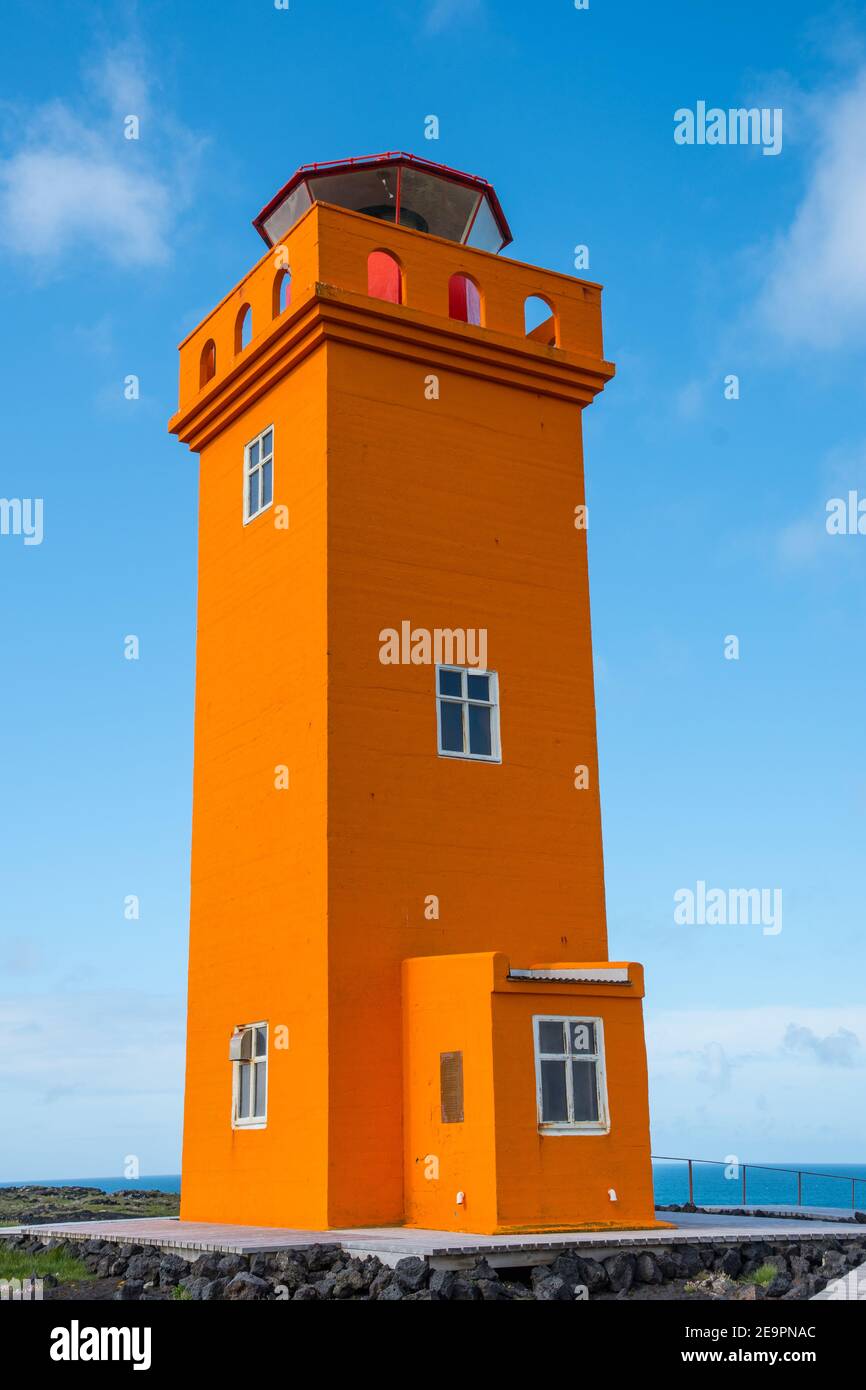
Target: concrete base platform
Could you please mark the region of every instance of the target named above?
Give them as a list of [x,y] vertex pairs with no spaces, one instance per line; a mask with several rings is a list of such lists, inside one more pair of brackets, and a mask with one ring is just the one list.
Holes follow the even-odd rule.
[[571,1232],[493,1236],[402,1228],[373,1228],[315,1231],[221,1225],[182,1221],[176,1218],[141,1218],[22,1226],[17,1230],[41,1238],[59,1238],[147,1244],[191,1258],[205,1251],[250,1255],[318,1245],[336,1245],[356,1256],[374,1255],[390,1266],[411,1255],[427,1258],[434,1268],[457,1268],[470,1265],[483,1256],[493,1267],[523,1266],[552,1261],[561,1250],[574,1247],[600,1257],[625,1247],[672,1247],[678,1244],[737,1243],[746,1240],[818,1241],[832,1235],[842,1240],[866,1239],[866,1227],[819,1216],[804,1219],[727,1216],[722,1208],[711,1213],[657,1213],[660,1221],[673,1221],[674,1229],[603,1232]]

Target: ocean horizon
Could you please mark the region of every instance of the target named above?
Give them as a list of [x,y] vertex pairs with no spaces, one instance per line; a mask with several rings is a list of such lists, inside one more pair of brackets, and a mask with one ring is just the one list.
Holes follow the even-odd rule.
[[[852,1207],[866,1208],[866,1164],[750,1164],[746,1165],[746,1204],[796,1204],[798,1199],[798,1169],[802,1174],[802,1203],[807,1206]],[[76,1186],[98,1188],[107,1192],[150,1189],[179,1194],[181,1185],[180,1174],[144,1175],[136,1180],[115,1177],[53,1178],[0,1181],[0,1188],[35,1186],[65,1187]],[[694,1200],[697,1205],[739,1205],[743,1203],[743,1169],[732,1171],[722,1164],[695,1161],[693,1166]],[[689,1199],[687,1161],[654,1160],[653,1165],[655,1199],[658,1206],[686,1203]]]

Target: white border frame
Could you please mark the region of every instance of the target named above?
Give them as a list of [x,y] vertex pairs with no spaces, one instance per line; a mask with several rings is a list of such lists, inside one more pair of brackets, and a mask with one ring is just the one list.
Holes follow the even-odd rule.
[[[438,662],[434,665],[437,754],[441,757],[498,764],[502,764],[502,753],[500,723],[499,681],[498,672],[472,667],[462,667]],[[464,711],[469,704],[491,709],[491,755],[475,754],[467,751],[457,752],[442,748],[441,728],[439,708],[441,702],[461,705]],[[440,670],[461,673],[461,693],[460,697],[440,695],[439,676]],[[468,696],[468,675],[487,677],[490,682],[491,698],[485,701]],[[465,713],[463,717],[464,745],[468,746],[469,739]]]
[[[538,1132],[544,1136],[583,1135],[587,1136],[609,1133],[611,1129],[607,1090],[603,1020],[598,1016],[550,1015],[533,1015],[533,1041],[536,1081],[536,1108]],[[554,1122],[543,1120],[541,1069],[541,1060],[564,1060],[564,1054],[542,1053],[540,1049],[540,1026],[544,1022],[554,1022],[568,1024],[594,1024],[596,1029],[596,1087],[599,1117],[598,1121],[587,1121],[576,1123],[570,1121]],[[572,1082],[570,1070],[567,1065],[566,1074],[567,1092],[573,1109]]]
[[[270,1059],[270,1040],[269,1025],[267,1021],[261,1021],[254,1023],[237,1025],[235,1031],[255,1030],[263,1027],[266,1032],[265,1055],[265,1116],[251,1116],[247,1119],[243,1119],[238,1116],[239,1082],[239,1070],[242,1063],[236,1060],[232,1062],[232,1095],[231,1124],[233,1129],[256,1130],[266,1129],[267,1125]],[[251,1084],[251,1100],[254,1104],[254,1089]],[[253,1075],[251,1082],[255,1080]]]
[[[246,526],[255,520],[274,505],[275,485],[275,467],[276,435],[274,424],[265,427],[244,446],[243,491],[242,505],[243,513],[243,525]],[[272,448],[270,456],[272,471],[272,477],[271,500],[250,516],[248,512],[248,482],[251,471],[249,467],[249,451],[257,442],[260,446],[265,434],[272,433]],[[260,462],[256,466],[256,471],[261,471],[262,465],[260,453]]]

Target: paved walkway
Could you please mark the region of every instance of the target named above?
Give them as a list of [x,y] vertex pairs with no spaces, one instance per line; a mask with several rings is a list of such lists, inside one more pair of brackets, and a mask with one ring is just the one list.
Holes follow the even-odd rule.
[[18,1229],[42,1237],[68,1237],[124,1243],[152,1244],[167,1250],[193,1252],[216,1251],[248,1255],[323,1244],[337,1244],[353,1255],[375,1254],[385,1263],[391,1264],[408,1255],[426,1256],[434,1266],[470,1264],[483,1255],[494,1265],[505,1266],[549,1261],[559,1249],[580,1247],[597,1255],[624,1247],[735,1242],[750,1238],[815,1241],[832,1234],[842,1239],[865,1239],[866,1229],[862,1225],[836,1222],[821,1215],[813,1219],[738,1217],[717,1210],[712,1213],[657,1213],[658,1220],[670,1220],[675,1229],[602,1232],[553,1232],[540,1234],[490,1235],[409,1229],[404,1227],[309,1231],[189,1222],[173,1218],[140,1218],[23,1226]]
[[[849,1221],[854,1213],[851,1207],[811,1207],[792,1204],[783,1204],[765,1203],[763,1204],[751,1204],[735,1209],[753,1213],[771,1213],[775,1215],[803,1215],[826,1221],[841,1220]],[[703,1211],[731,1214],[730,1206],[715,1206],[707,1204],[701,1204]],[[668,1213],[679,1220],[686,1213]]]

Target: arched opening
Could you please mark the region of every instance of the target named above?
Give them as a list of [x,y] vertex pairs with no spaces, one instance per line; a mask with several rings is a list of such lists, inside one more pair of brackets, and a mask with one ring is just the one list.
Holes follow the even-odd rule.
[[200,360],[200,390],[216,375],[216,350],[214,340],[209,338],[203,347]]
[[291,276],[289,271],[284,268],[278,271],[274,278],[272,294],[272,314],[274,318],[279,317],[289,305],[291,297]]
[[371,297],[397,304],[402,303],[402,271],[399,263],[393,255],[386,251],[378,250],[369,254],[368,261],[368,293]]
[[449,317],[478,327],[481,323],[481,294],[478,286],[469,276],[459,273],[451,276],[449,283]]
[[558,341],[558,329],[554,307],[550,302],[540,296],[529,296],[525,302],[525,332],[527,337],[544,345],[556,346]]
[[252,316],[249,304],[244,304],[239,311],[235,323],[235,334],[234,349],[236,354],[241,352],[249,345],[252,335]]

